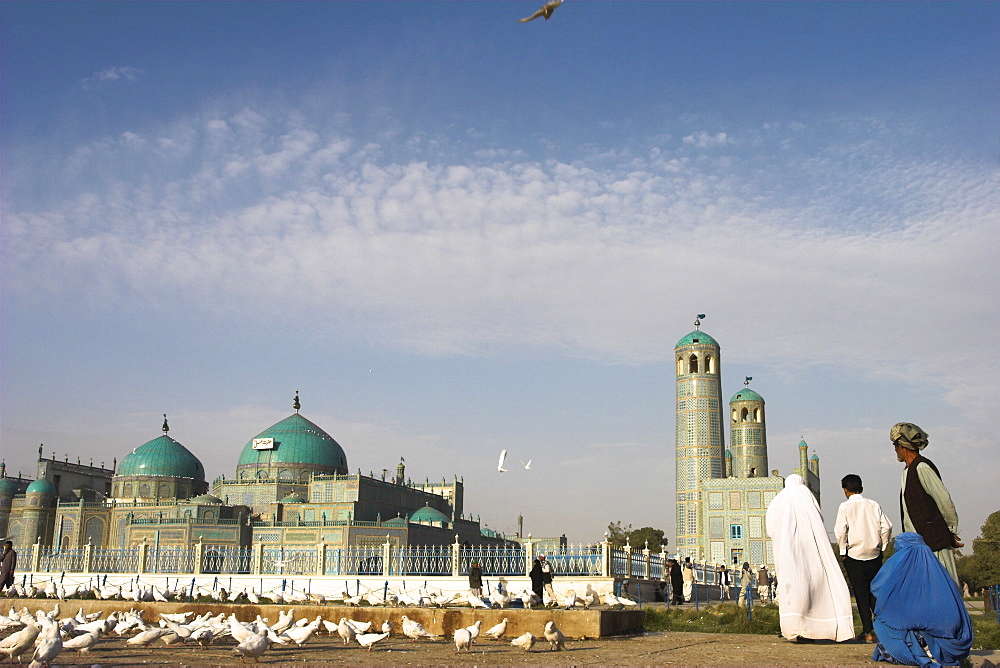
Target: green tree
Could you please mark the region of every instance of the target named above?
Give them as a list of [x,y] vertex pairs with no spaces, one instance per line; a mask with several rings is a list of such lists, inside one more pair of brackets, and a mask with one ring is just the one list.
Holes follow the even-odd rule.
[[968,584],[971,590],[977,590],[983,587],[1000,583],[1000,510],[989,515],[981,530],[980,537],[972,541],[973,554],[961,557],[956,562],[959,579]]
[[667,545],[668,541],[665,537],[664,531],[650,527],[645,527],[638,529],[633,529],[631,524],[623,526],[619,520],[608,525],[608,541],[615,547],[621,548],[628,542],[635,549],[645,549],[647,542],[650,550],[658,553],[662,545]]

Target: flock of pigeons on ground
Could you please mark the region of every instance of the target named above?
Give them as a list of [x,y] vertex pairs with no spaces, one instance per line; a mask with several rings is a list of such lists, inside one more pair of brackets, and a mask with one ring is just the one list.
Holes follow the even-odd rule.
[[[60,605],[58,601],[49,613],[39,609],[33,616],[26,607],[17,611],[12,607],[7,615],[0,614],[0,632],[11,634],[0,641],[0,657],[19,662],[30,656],[32,667],[48,666],[64,651],[88,652],[105,636],[125,638],[127,647],[147,648],[159,641],[167,645],[197,643],[203,647],[224,642],[235,642],[234,652],[242,663],[251,658],[256,662],[273,645],[292,645],[302,647],[312,636],[323,633],[340,636],[346,646],[356,642],[369,651],[396,632],[388,619],[374,630],[370,621],[360,622],[343,616],[336,624],[321,617],[296,619],[294,607],[282,612],[273,625],[259,616],[252,622],[241,622],[232,614],[161,613],[157,625],[144,620],[144,610],[116,611],[106,616],[101,613],[84,614],[82,609],[73,617],[60,618]],[[525,591],[513,598],[495,590],[486,601],[470,591],[449,595],[422,587],[409,593],[372,590],[355,596],[309,597],[308,602],[342,601],[347,606],[361,605],[437,607],[470,605],[473,609],[507,608],[514,600],[520,600],[526,609],[542,603],[534,593]],[[126,592],[121,586],[92,590],[74,586],[73,594],[94,594],[96,598],[142,601],[166,601],[186,598],[186,591],[164,592],[154,586],[133,588]],[[570,609],[579,607],[587,609],[602,602],[611,608],[620,609],[637,605],[632,599],[608,594],[600,596],[589,589],[585,597],[579,597],[572,589],[555,600],[544,599],[545,607]],[[553,621],[547,621],[540,637],[527,632],[511,641],[511,645],[529,651],[541,640],[547,641],[551,650],[565,650],[565,637]],[[455,630],[453,636],[456,652],[469,651],[480,635],[482,621],[476,621],[473,625]],[[399,631],[412,641],[442,638],[425,629],[420,622],[403,615]],[[221,602],[261,602],[254,590],[229,593],[219,589],[212,598]],[[507,633],[508,621],[505,617],[501,622],[483,632],[483,637],[499,641]],[[53,597],[65,599],[69,592],[56,586]],[[54,583],[33,593],[38,596],[46,595]]]

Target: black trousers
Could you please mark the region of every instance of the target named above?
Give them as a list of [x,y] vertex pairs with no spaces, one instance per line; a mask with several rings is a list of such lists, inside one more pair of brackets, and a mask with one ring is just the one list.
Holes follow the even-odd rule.
[[845,555],[843,559],[844,567],[853,590],[862,625],[862,634],[872,633],[872,617],[877,599],[871,592],[871,583],[882,566],[882,555],[870,560],[857,560]]

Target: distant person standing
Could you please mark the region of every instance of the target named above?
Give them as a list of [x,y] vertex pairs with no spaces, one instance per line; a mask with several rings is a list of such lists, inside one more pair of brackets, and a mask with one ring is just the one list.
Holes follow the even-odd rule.
[[729,572],[725,564],[720,562],[718,565],[717,576],[717,581],[720,587],[720,600],[726,600],[730,598],[729,589]]
[[479,561],[473,561],[470,566],[468,571],[468,575],[471,593],[478,597],[482,597],[482,570],[478,562]]
[[546,556],[542,553],[534,562],[531,570],[529,576],[532,582],[532,587],[534,592],[544,604],[544,597],[543,592],[548,594],[551,605],[557,605],[557,599],[552,585],[553,579],[553,574],[551,564],[546,560]]
[[770,586],[770,582],[768,570],[764,564],[761,564],[757,573],[757,581],[758,595],[762,603],[769,601]]
[[751,591],[754,580],[754,576],[750,566],[749,562],[744,562],[740,571],[740,589],[738,597],[738,604],[742,606],[746,606],[746,598]]
[[673,605],[679,605],[683,604],[683,578],[679,562],[675,559],[669,559],[670,566],[671,600]]
[[901,491],[900,500],[903,531],[918,533],[945,568],[958,588],[959,582],[955,561],[955,549],[965,546],[958,537],[958,515],[949,492],[944,486],[938,469],[930,460],[923,457],[920,453],[928,444],[928,435],[913,423],[898,423],[890,430],[890,439],[894,446],[898,461],[905,463],[901,479]]
[[17,554],[13,547],[12,541],[8,540],[4,543],[2,554],[0,557],[0,590],[4,590],[13,586],[17,561]]
[[862,625],[860,639],[870,642],[874,641],[872,619],[876,601],[871,592],[871,584],[882,565],[884,551],[890,538],[892,525],[877,502],[862,496],[862,479],[857,474],[848,474],[842,480],[842,488],[847,500],[840,504],[834,528],[845,571],[852,586]]
[[689,602],[692,600],[693,594],[695,575],[692,563],[691,562],[690,557],[685,557],[684,563],[682,569],[683,589],[684,601]]

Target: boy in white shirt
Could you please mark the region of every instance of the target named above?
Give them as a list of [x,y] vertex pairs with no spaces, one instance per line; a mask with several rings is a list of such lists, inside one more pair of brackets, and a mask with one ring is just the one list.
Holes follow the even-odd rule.
[[843,560],[844,567],[852,587],[862,623],[862,632],[858,639],[873,643],[872,617],[876,601],[870,590],[871,583],[882,564],[882,554],[889,541],[892,525],[876,501],[862,497],[862,479],[857,474],[848,474],[842,480],[842,487],[847,498],[839,507],[835,524],[835,533]]

